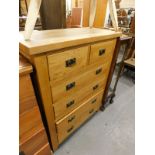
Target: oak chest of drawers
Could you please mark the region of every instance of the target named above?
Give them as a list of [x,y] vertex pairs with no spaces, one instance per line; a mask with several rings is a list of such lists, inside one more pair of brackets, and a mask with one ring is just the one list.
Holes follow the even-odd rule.
[[121,33],[103,29],[89,28],[75,28],[73,29],[50,30],[42,31],[34,31],[31,41],[24,41],[23,37],[23,33],[20,34],[21,38],[20,43],[20,53],[28,59],[34,65],[36,78],[38,85],[38,92],[39,90],[46,117],[52,146],[55,151],[61,143],[74,131],[84,122],[97,111],[99,110],[107,81],[108,76],[113,56],[117,38]]
[[30,74],[32,71],[32,67],[24,58],[20,56],[19,65],[19,113],[19,149],[21,154],[28,155],[52,155],[45,130],[42,121],[36,98],[34,92],[30,76]]

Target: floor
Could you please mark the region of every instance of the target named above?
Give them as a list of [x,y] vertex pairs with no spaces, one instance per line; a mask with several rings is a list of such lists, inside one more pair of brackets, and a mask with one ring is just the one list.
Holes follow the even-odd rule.
[[100,111],[96,114],[79,129],[69,138],[66,140],[54,154],[55,155],[135,155],[135,137],[134,133],[135,129],[135,86],[131,79],[127,75],[123,75],[120,79],[118,85],[115,98],[114,103],[107,107],[104,112],[100,112]]

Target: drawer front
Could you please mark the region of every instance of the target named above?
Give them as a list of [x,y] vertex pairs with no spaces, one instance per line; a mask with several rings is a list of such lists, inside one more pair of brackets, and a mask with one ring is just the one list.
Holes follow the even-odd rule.
[[33,88],[31,80],[29,74],[19,77],[19,113],[21,114],[31,109],[38,104],[37,103],[37,102],[35,97]]
[[63,98],[68,98],[79,91],[85,87],[86,87],[92,83],[93,81],[97,81],[106,77],[107,75],[107,74],[109,63],[105,63],[107,64],[101,64],[103,65],[96,66],[93,68],[85,72],[84,73],[69,79],[66,79],[62,82],[55,83],[54,86],[51,82],[51,88],[52,92],[53,102],[54,104],[58,102]]
[[102,62],[110,61],[111,63],[111,58],[112,58],[115,47],[116,41],[116,39],[114,39],[112,40],[103,42],[94,44],[92,45],[91,46],[90,58],[89,63],[97,63],[99,61],[104,61]]
[[63,98],[57,102],[52,106],[54,106],[55,116],[56,121],[57,121],[67,114],[74,110],[77,107],[87,98],[88,98],[96,93],[102,89],[106,88],[105,87],[106,82],[106,78],[102,78],[104,79],[101,79],[97,81],[95,81],[85,87],[84,87],[78,91],[77,90],[76,94],[74,93],[68,97]]
[[84,46],[86,47],[82,47],[69,50],[63,52],[50,55],[46,58],[48,58],[49,72],[50,79],[51,81],[55,81],[63,79],[66,75],[70,76],[71,72],[74,71],[78,70],[82,68],[87,65],[88,61],[89,50],[89,46]]
[[64,118],[55,124],[57,125],[58,137],[59,143],[60,143],[68,136],[77,128],[88,118],[95,112],[98,110],[101,104],[102,96],[103,95],[103,91],[101,91],[95,95],[94,96],[90,98],[81,105],[76,109]]
[[47,138],[46,133],[44,129],[41,129],[43,130],[39,130],[41,131],[31,137],[29,140],[24,143],[20,144],[19,149],[25,153],[25,155],[33,155],[40,150],[46,143],[47,145]]
[[53,153],[51,152],[49,144],[48,143],[42,147],[39,151],[34,154],[35,155],[53,155]]
[[26,112],[19,116],[19,127],[20,125],[19,132],[19,137],[20,143],[22,143],[27,140],[27,139],[31,137],[42,128],[43,128],[42,121],[41,116],[40,118],[40,113],[38,108],[37,106],[33,108],[27,112]]

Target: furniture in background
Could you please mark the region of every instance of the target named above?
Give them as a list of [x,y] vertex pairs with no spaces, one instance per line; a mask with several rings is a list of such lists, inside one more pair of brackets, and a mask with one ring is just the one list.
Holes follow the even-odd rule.
[[42,25],[43,30],[56,29],[66,28],[66,0],[42,0],[42,1],[40,9],[40,13]]
[[100,108],[102,103],[102,99],[113,65],[113,61],[116,54],[115,46],[117,41],[121,34],[120,32],[111,31],[111,30],[91,28],[72,28],[68,29],[55,30],[41,31],[34,31],[32,41],[24,41],[23,33],[20,33],[20,53],[25,57],[33,64],[35,72],[35,81],[37,81],[38,92],[40,93],[41,99],[47,122],[50,135],[50,141],[54,150],[56,150],[61,143],[82,124],[96,112]]
[[46,132],[43,125],[39,109],[35,95],[30,75],[31,72],[32,74],[32,67],[24,58],[20,56],[19,65],[19,146],[20,154],[25,155],[52,155],[52,154],[47,137]]
[[82,8],[72,8],[71,15],[69,14],[67,18],[67,28],[80,28],[81,27],[82,13]]
[[[109,86],[107,90],[109,90],[106,92],[108,92],[106,97],[105,98],[103,106],[102,105],[101,110],[104,110],[109,104],[113,103],[113,99],[114,99],[117,86],[118,82],[120,77],[123,72],[125,66],[129,66],[133,68],[134,60],[130,58],[129,57],[130,54],[133,47],[132,47],[134,43],[134,37],[126,35],[122,35],[119,39],[117,49],[116,49],[118,52],[118,56],[116,57],[117,59],[115,61],[115,65],[112,76],[110,80],[110,82]],[[123,49],[121,48],[124,47]],[[130,65],[131,64],[133,65]]]
[[[94,22],[93,27],[98,28],[103,28],[104,26],[104,22],[106,14],[106,12],[107,4],[108,0],[97,0],[96,12]],[[91,0],[84,0],[83,3],[83,27],[88,27],[89,25],[89,21],[90,13],[91,9],[90,11],[90,6]]]

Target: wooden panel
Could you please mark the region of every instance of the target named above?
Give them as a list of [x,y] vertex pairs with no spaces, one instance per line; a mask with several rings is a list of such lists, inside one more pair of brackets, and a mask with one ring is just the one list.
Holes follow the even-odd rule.
[[33,108],[27,112],[26,112],[21,115],[20,114],[19,120],[19,124],[20,126],[19,131],[19,135],[20,143],[22,143],[26,141],[26,140],[32,136],[42,128],[43,128],[42,120],[41,119],[39,110],[37,106]]
[[121,32],[117,32],[110,30],[105,29],[89,28],[70,28],[68,29],[51,30],[41,31],[34,31],[33,33],[30,41],[25,41],[24,38],[24,33],[22,32],[20,32],[20,47],[21,51],[20,52],[24,54],[27,53],[27,55],[31,55],[48,52],[54,50],[59,50],[63,48],[71,47],[81,45],[88,43],[93,43],[96,41],[102,41],[106,39],[110,39],[118,37],[121,35]]
[[54,81],[58,80],[63,79],[66,74],[71,74],[72,71],[78,70],[84,67],[88,62],[89,47],[87,46],[84,47],[76,48],[62,52],[62,53],[53,54],[48,56],[49,71],[50,79],[50,80]]
[[58,135],[59,143],[60,143],[69,135],[78,127],[88,118],[95,112],[98,110],[101,104],[102,97],[103,91],[100,91],[98,94],[92,97],[88,100],[86,101],[76,109],[68,115],[58,122],[56,123],[57,125]]
[[[93,26],[97,28],[103,28],[104,26],[104,22],[106,14],[107,2],[109,0],[97,0],[96,13]],[[90,4],[91,0],[84,0],[83,5],[83,26],[85,27],[89,27],[89,23],[90,9]]]
[[43,146],[40,150],[35,153],[34,155],[53,155],[52,150],[51,152],[50,147],[48,143],[47,144]]
[[[105,65],[101,64],[98,66],[87,71],[82,74],[77,75],[69,78],[67,79],[65,79],[61,82],[57,81],[59,82],[55,83],[53,81],[53,85],[51,82],[51,87],[53,100],[53,104],[61,99],[68,97],[73,94],[74,94],[78,91],[81,91],[81,89],[91,84],[93,80],[94,81],[97,81],[105,78],[105,77],[107,70],[107,66],[109,66],[109,64],[107,62]],[[97,75],[96,73],[97,71]]]
[[19,58],[19,74],[20,76],[23,75],[27,74],[32,72],[32,66],[25,58],[20,55]]
[[96,13],[94,21],[94,27],[99,28],[103,28],[104,26],[105,19],[106,13],[107,4],[108,0],[97,0],[97,4]]
[[44,109],[46,116],[46,117],[48,124],[48,128],[50,133],[50,137],[53,149],[54,150],[56,150],[58,147],[58,141],[57,137],[55,124],[54,111],[52,104],[52,100],[50,87],[48,71],[47,61],[47,57],[45,56],[41,56],[39,57],[35,57],[34,59],[34,63],[36,70],[38,84],[41,97]]
[[29,110],[35,106],[37,105],[37,103],[36,99],[34,95],[34,91],[33,89],[31,80],[29,74],[28,74],[24,76],[20,76],[19,81],[19,112],[20,114],[25,112]]
[[104,61],[102,62],[112,59],[113,54],[116,42],[116,40],[114,39],[112,40],[103,42],[99,43],[98,43],[91,45],[90,60],[89,64],[90,63],[95,63],[99,61]]
[[24,151],[25,155],[34,155],[35,151],[36,152],[41,148],[47,143],[47,137],[44,129],[42,129],[27,141],[19,146],[20,151]]
[[83,27],[88,27],[89,26],[89,22],[90,10],[90,4],[91,0],[84,0],[83,3]]

